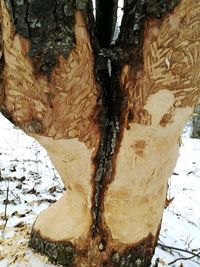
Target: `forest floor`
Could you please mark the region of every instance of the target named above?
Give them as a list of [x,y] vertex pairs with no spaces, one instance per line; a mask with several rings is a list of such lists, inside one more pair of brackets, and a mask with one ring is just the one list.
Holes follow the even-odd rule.
[[[35,141],[16,128],[0,115],[0,267],[49,267],[54,265],[48,263],[47,258],[34,253],[27,246],[32,225],[37,215],[60,197],[63,190],[63,186],[55,170],[43,148]],[[168,198],[173,200],[165,211],[158,245],[153,260],[152,266],[157,266],[196,267],[200,266],[200,162],[200,140],[193,139],[189,138],[189,127],[182,137],[182,145],[180,151],[180,156],[173,174],[169,181],[169,187]]]

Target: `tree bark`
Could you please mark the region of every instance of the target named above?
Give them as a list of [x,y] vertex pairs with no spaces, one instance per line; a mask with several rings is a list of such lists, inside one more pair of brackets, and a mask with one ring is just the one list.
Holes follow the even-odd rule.
[[200,104],[199,104],[195,107],[194,112],[194,114],[192,120],[192,136],[190,137],[200,139]]
[[[46,150],[59,173],[67,189],[60,200],[39,215],[34,224],[30,240],[30,246],[39,252],[47,255],[52,262],[66,266],[83,266],[114,267],[149,266],[154,252],[161,224],[167,189],[167,181],[172,173],[178,155],[180,135],[185,124],[199,98],[200,90],[199,66],[200,62],[200,5],[198,0],[147,1],[125,0],[123,17],[119,35],[115,44],[111,44],[115,17],[110,19],[106,42],[99,33],[102,17],[102,13],[98,21],[98,27],[94,27],[94,20],[90,1],[41,0],[25,1],[15,1],[1,0],[1,22],[2,36],[0,110],[8,119],[38,141]],[[112,14],[116,14],[116,4],[111,8]]]

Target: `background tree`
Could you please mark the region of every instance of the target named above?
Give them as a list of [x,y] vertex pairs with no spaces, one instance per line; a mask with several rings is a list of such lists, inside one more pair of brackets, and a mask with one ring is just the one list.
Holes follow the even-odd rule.
[[192,119],[192,138],[196,138],[200,139],[200,104],[196,105],[196,106],[194,110],[194,115]]
[[33,227],[30,242],[32,248],[49,256],[51,261],[67,266],[149,266],[153,255],[160,228],[167,189],[167,181],[171,174],[177,160],[180,136],[184,125],[199,97],[200,31],[200,0],[125,0],[123,17],[118,38],[112,45],[112,37],[115,29],[118,0],[96,1],[96,21],[93,15],[92,2],[88,0],[1,0],[1,26],[2,36],[0,110],[12,122],[40,142],[47,151],[65,184],[67,190],[59,201],[39,215]]

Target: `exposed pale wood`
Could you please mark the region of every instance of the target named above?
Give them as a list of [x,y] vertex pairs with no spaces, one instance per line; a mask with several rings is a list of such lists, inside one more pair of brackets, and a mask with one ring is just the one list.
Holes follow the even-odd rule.
[[[174,115],[174,122],[163,127],[157,121],[154,102],[160,100],[160,105],[166,105],[167,98],[165,98],[166,92],[158,91],[147,104],[148,106],[147,110],[152,116],[152,121],[155,115],[155,121],[150,125],[142,125],[135,123],[129,123],[129,130],[125,130],[116,163],[116,171],[115,178],[108,190],[105,200],[105,215],[106,223],[110,229],[113,238],[125,244],[131,244],[139,242],[142,238],[147,237],[150,233],[156,235],[157,230],[162,218],[163,209],[166,197],[167,181],[171,175],[177,159],[179,147],[179,139],[184,125],[192,111],[192,108],[177,109]],[[163,93],[163,99],[158,95]],[[172,103],[168,102],[170,108]]]
[[92,160],[93,151],[88,149],[86,145],[76,139],[67,139],[54,140],[50,138],[34,135],[32,136],[41,143],[48,152],[51,159],[63,180],[67,191],[58,202],[53,205],[48,209],[39,215],[35,223],[34,228],[35,231],[40,233],[42,237],[52,241],[71,241],[73,244],[77,238],[78,240],[78,246],[81,247],[80,238],[86,238],[89,232],[92,223],[91,212],[91,203],[92,193],[93,193],[91,180],[94,175],[95,169]]
[[[198,0],[182,0],[171,13],[165,13],[161,19],[148,18],[145,22],[144,43],[140,42],[141,56],[136,57],[142,62],[126,64],[119,61],[119,68],[112,62],[117,70],[110,79],[104,67],[95,78],[96,65],[105,64],[107,59],[97,57],[95,62],[91,38],[82,11],[76,11],[76,22],[75,27],[76,45],[67,59],[59,56],[57,65],[53,68],[50,79],[43,75],[35,72],[34,67],[28,55],[30,43],[15,32],[8,12],[3,0],[1,0],[2,14],[3,45],[5,61],[3,73],[4,82],[1,89],[0,106],[14,123],[40,142],[48,152],[63,180],[67,191],[59,201],[38,216],[33,228],[34,238],[41,244],[49,244],[49,254],[54,244],[58,245],[60,241],[66,242],[62,246],[72,246],[76,256],[74,266],[105,266],[109,267],[134,265],[144,267],[149,266],[159,232],[167,189],[167,181],[175,165],[178,154],[180,136],[184,125],[200,95],[200,77],[199,73],[200,59],[200,4]],[[97,203],[101,205],[98,220],[100,227],[93,237],[91,231],[94,218],[92,207],[97,189],[101,191]],[[100,179],[96,174],[97,170],[111,172],[104,175],[99,187],[94,188],[94,180]],[[102,111],[99,106],[103,106],[116,113],[111,116],[105,115],[103,123],[99,117]],[[104,93],[108,99],[102,104],[102,90],[115,90],[116,95],[112,92]],[[96,80],[105,74],[105,81],[99,86]],[[97,153],[103,145],[103,162]],[[102,134],[102,128],[114,132]],[[118,101],[120,111],[115,112]],[[107,88],[113,83],[117,88]],[[120,128],[116,131],[113,131],[112,126]],[[125,34],[122,43],[126,45]],[[108,142],[101,140],[108,137]],[[136,35],[132,34],[131,42]],[[136,51],[130,48],[125,52],[130,51]],[[124,99],[116,100],[120,96]],[[109,104],[114,105],[109,109]],[[107,168],[110,163],[111,169]]]
[[51,75],[50,82],[47,77],[35,73],[31,60],[28,56],[29,46],[29,42],[14,32],[10,16],[5,6],[4,1],[1,1],[2,9],[2,16],[5,65],[3,75],[5,83],[3,89],[3,95],[1,104],[17,126],[36,139],[45,147],[65,184],[67,191],[59,201],[51,207],[39,215],[34,226],[34,230],[40,234],[44,238],[50,239],[53,241],[69,241],[74,243],[77,238],[78,247],[81,247],[81,239],[86,239],[91,226],[91,216],[92,180],[96,167],[94,161],[99,145],[100,133],[98,123],[99,109],[97,106],[97,99],[99,95],[99,88],[95,80],[93,72],[94,66],[93,50],[91,44],[87,28],[83,16],[80,11],[76,11],[76,22],[75,26],[76,46],[66,60],[60,55],[58,62]]
[[150,234],[155,236],[161,221],[167,188],[167,181],[171,174],[177,159],[179,147],[179,141],[185,122],[191,114],[194,106],[200,95],[200,78],[199,74],[200,58],[200,5],[198,0],[182,0],[172,13],[165,16],[162,20],[150,19],[146,22],[144,45],[142,50],[144,63],[139,72],[135,73],[131,66],[124,65],[121,75],[121,85],[128,100],[127,111],[122,120],[125,120],[125,128],[116,161],[116,169],[113,181],[109,187],[105,199],[105,219],[104,223],[108,226],[111,235],[115,240],[114,248],[119,241],[123,244],[134,244]]

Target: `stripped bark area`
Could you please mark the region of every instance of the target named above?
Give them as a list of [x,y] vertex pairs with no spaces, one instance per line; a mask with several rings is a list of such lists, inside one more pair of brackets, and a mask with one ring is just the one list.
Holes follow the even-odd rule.
[[[0,111],[16,125],[40,142],[47,151],[62,179],[67,190],[58,201],[40,214],[34,224],[30,241],[30,246],[39,252],[47,255],[52,262],[66,266],[85,266],[112,267],[149,266],[154,252],[161,224],[167,189],[167,181],[173,171],[178,155],[180,134],[200,95],[199,57],[200,49],[200,4],[198,0],[143,1],[137,0],[125,0],[123,17],[120,32],[115,44],[111,43],[116,21],[117,0],[110,0],[105,3],[97,0],[97,16],[95,26],[90,0],[68,1],[59,0],[55,1],[14,1],[1,0],[1,26],[3,43],[1,58],[1,69]],[[107,20],[103,19],[109,9],[112,16]]]

